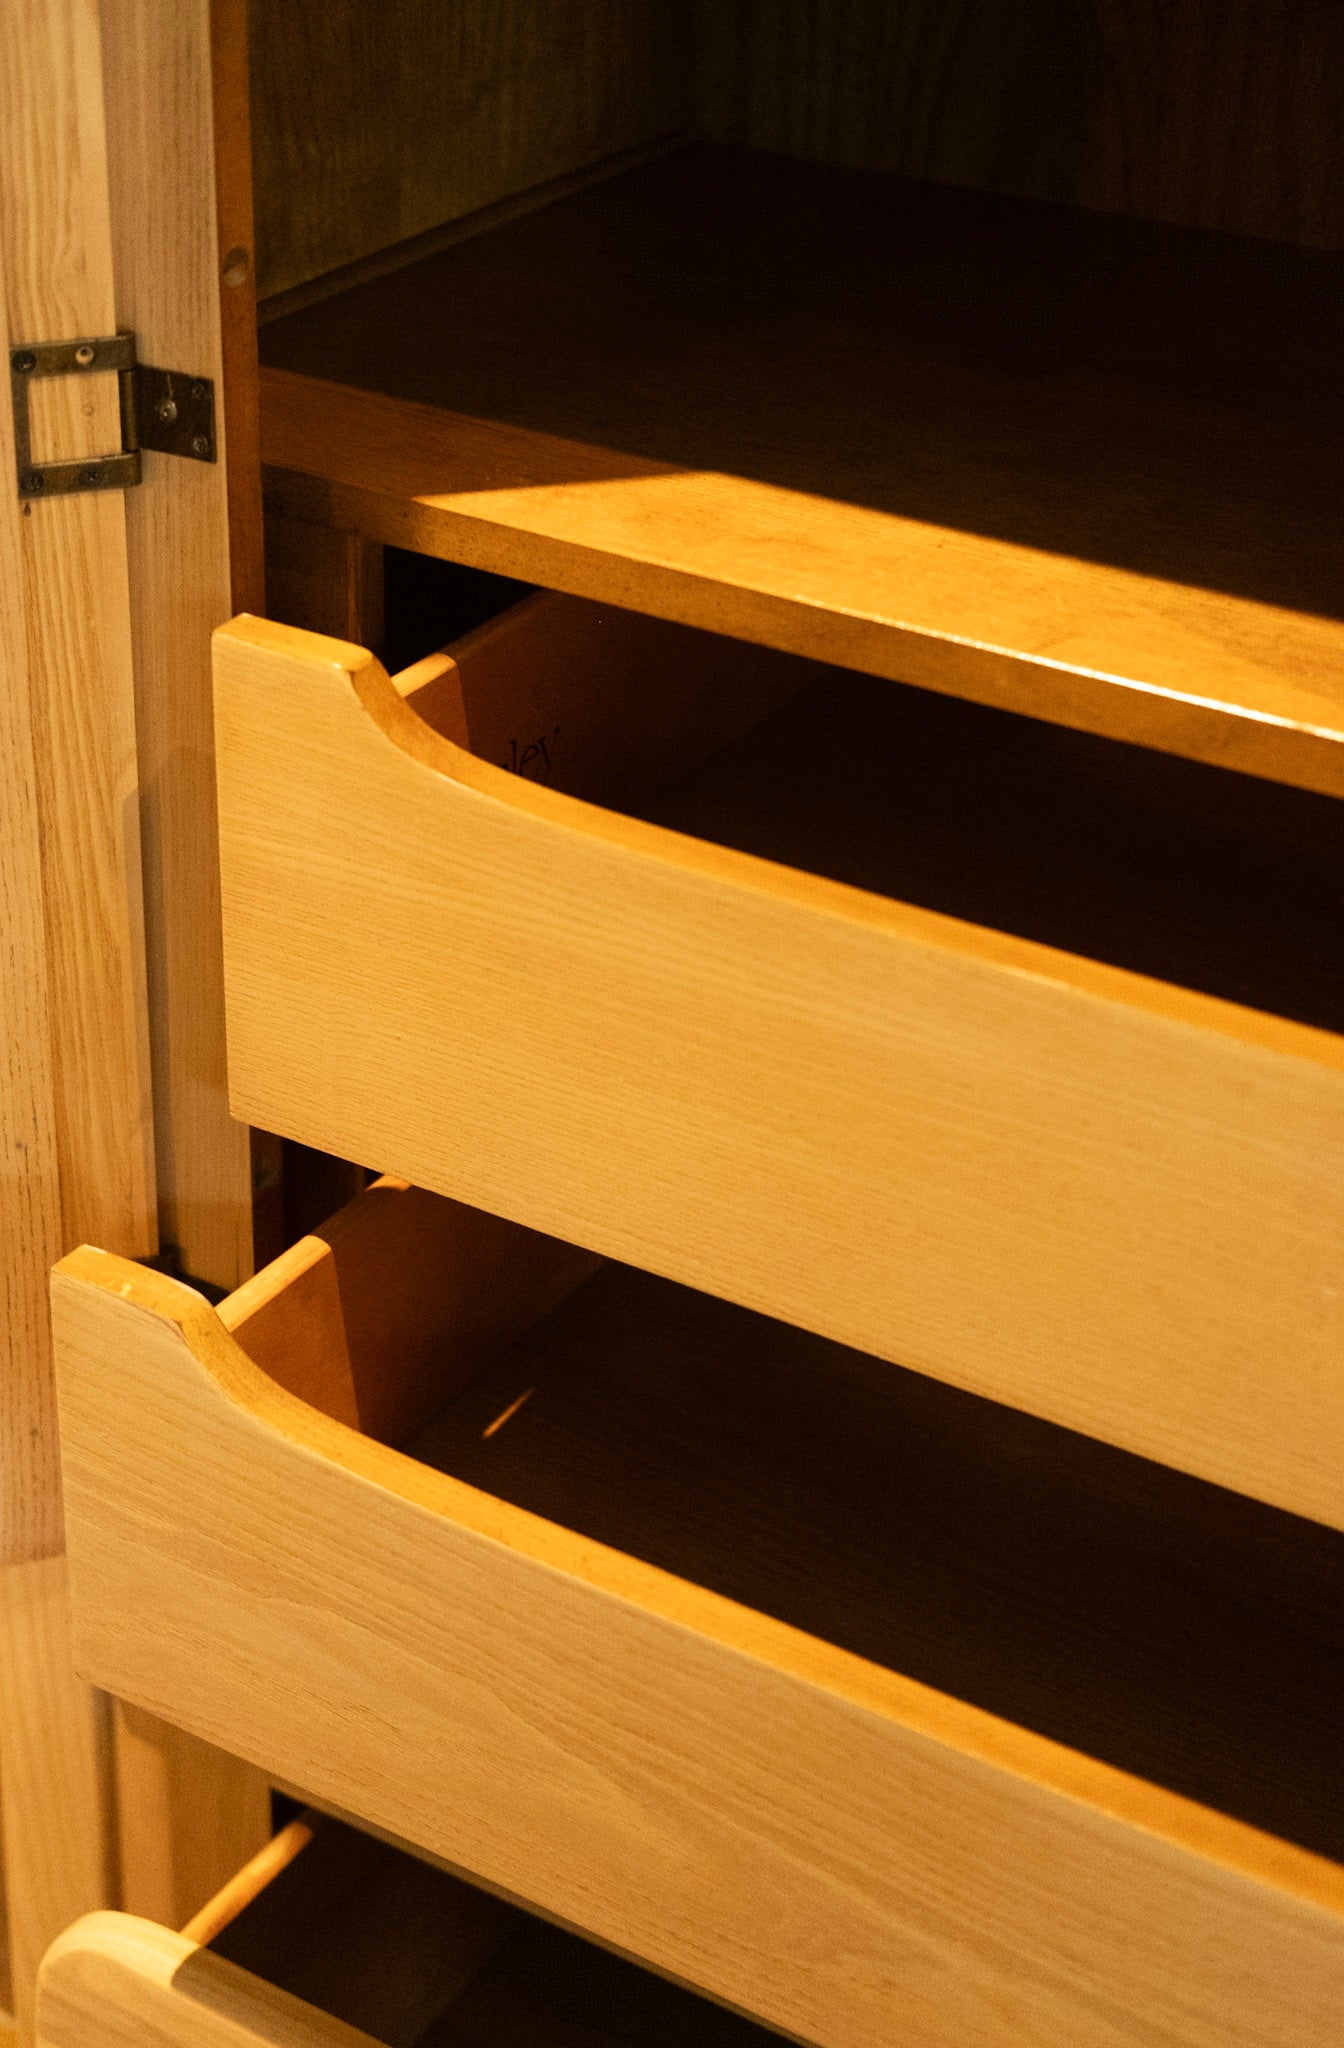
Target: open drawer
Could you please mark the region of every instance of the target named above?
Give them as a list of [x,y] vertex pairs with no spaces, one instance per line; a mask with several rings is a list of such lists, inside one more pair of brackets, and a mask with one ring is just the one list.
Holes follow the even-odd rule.
[[826,1340],[414,1190],[384,1182],[214,1310],[184,1285],[87,1247],[61,1263],[53,1287],[76,1661],[90,1679],[261,1765],[275,1778],[782,2030],[836,2048],[1023,2048],[1026,2043],[1326,2048],[1344,2008],[1343,1536]]
[[42,2048],[105,2048],[123,2042],[173,2048],[364,2048],[520,2048],[524,2042],[567,2048],[766,2048],[767,2031],[514,1908],[397,1849],[312,1814],[290,1824],[180,1933],[128,1915],[98,1912],[73,1925],[50,1949],[40,1975],[37,2029]]
[[357,647],[244,617],[215,636],[230,1088],[237,1116],[1336,1525],[1344,1521],[1344,1038],[1344,807],[1316,797],[569,599],[543,595],[394,681]]

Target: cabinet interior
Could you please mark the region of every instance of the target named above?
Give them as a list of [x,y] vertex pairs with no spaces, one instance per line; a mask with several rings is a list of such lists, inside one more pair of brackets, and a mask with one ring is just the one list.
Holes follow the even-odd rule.
[[1344,156],[1333,89],[1344,55],[1344,27],[1330,0],[1157,9],[1111,0],[1080,8],[1049,0],[928,0],[894,9],[883,0],[557,0],[388,1],[376,10],[312,0],[254,3],[249,11],[258,291],[265,300],[521,195],[687,135],[852,168],[1325,248],[1340,247]]
[[[803,564],[834,513],[888,514],[952,537],[964,630],[1026,659],[1044,651],[1016,592],[1043,559],[1060,583],[1058,657],[1084,674],[1131,676],[1178,631],[1191,692],[1244,656],[1284,682],[1283,699],[1245,699],[1264,729],[1338,700],[1341,140],[1324,82],[1344,61],[1344,31],[1324,1],[1280,12],[1201,8],[807,5],[801,0],[624,0],[552,8],[321,9],[253,9],[253,126],[262,360],[267,369],[490,422],[471,493],[711,477],[746,549],[759,486],[793,493]],[[574,1255],[526,1331],[491,1337],[439,1373],[422,1330],[411,1400],[390,1402],[378,1430],[456,1477],[1097,1758],[1332,1857],[1344,1854],[1344,1814],[1326,1764],[1339,1740],[1339,1544],[1334,1533],[684,1288]],[[932,694],[898,649],[816,672],[817,643],[765,615],[746,571],[725,611],[677,614],[669,632],[714,625],[747,669],[761,642],[800,666],[727,731],[696,701],[675,730],[558,786],[742,850],[1326,1028],[1341,1028],[1339,828],[1321,782],[1272,758],[1237,777],[1210,747],[1167,735],[1162,756],[1070,717]],[[544,578],[505,544],[469,559],[493,581],[478,610],[458,571],[446,612],[471,625]],[[877,600],[853,554],[814,600],[843,619]],[[272,480],[271,507],[290,518],[349,511],[325,480],[290,495]],[[373,522],[373,541],[433,555],[423,528]],[[523,763],[465,729],[454,690],[445,729],[505,767]],[[388,647],[422,654],[425,622],[388,617]],[[1208,595],[1247,601],[1220,640]],[[439,670],[406,687],[433,721]],[[632,585],[633,612],[663,602]]]

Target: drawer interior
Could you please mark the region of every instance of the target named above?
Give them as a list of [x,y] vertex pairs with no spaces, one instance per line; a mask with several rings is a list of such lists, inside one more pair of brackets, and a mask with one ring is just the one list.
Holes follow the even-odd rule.
[[759,2026],[487,1894],[395,1847],[332,1820],[311,1816],[295,1823],[261,1860],[281,1864],[274,1875],[204,1944],[214,1953],[392,2048],[520,2048],[523,2043],[565,2048],[739,2048],[777,2038]]
[[287,1285],[259,1275],[224,1311],[244,1349],[296,1392],[468,1485],[1078,1751],[1326,1856],[1344,1861],[1344,1535],[723,1301],[385,1182],[329,1230],[335,1257],[315,1260],[296,1246]]
[[451,649],[454,689],[444,698],[442,662],[431,660],[397,679],[421,716],[496,765],[679,831],[941,913],[1327,1029],[1344,1030],[1344,808],[1332,799],[1019,715],[549,594],[531,599]]

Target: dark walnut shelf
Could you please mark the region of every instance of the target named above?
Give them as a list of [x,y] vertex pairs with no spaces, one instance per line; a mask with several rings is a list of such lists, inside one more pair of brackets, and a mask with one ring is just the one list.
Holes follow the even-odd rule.
[[1318,791],[1344,795],[1344,401],[1344,258],[797,163],[783,158],[695,147],[609,180],[264,327],[263,426],[269,503],[400,546]]

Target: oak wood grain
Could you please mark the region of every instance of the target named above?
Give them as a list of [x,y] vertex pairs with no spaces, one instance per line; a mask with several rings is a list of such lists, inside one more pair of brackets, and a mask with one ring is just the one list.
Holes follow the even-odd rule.
[[701,0],[695,23],[698,120],[708,134],[794,155],[1331,249],[1344,247],[1344,160],[1333,90],[1344,56],[1344,24],[1332,0],[1189,0],[1175,8],[1130,0],[914,0],[897,8],[864,0]]
[[1344,1988],[1344,1873],[1338,1865],[376,1445],[286,1394],[249,1362],[198,1295],[165,1278],[87,1248],[62,1263],[54,1292],[80,1657],[105,1682],[331,1800],[607,1943],[827,2048],[877,2048],[899,2033],[918,2048],[1065,2039],[1120,2048],[1139,2022],[1154,2042],[1326,2048]]
[[0,1780],[3,1784],[7,1915],[14,2015],[22,2048],[35,2043],[35,1989],[39,1962],[50,1943],[74,1917],[112,1903],[117,1897],[115,1799],[109,1703],[75,1673],[71,1655],[69,1582],[65,1557],[5,1565],[0,1572]]
[[154,1922],[119,1913],[101,1912],[87,1916],[65,1931],[43,1961],[39,2006],[42,2048],[144,2048],[148,2039],[158,2048],[378,2048],[373,2039]]
[[[47,1301],[48,1270],[64,1249],[51,1004],[37,754],[41,717],[32,695],[40,677],[30,664],[25,608],[12,601],[0,605],[0,642],[7,685],[0,693],[0,753],[6,797],[0,808],[0,928],[4,934],[5,1016],[0,1034],[0,1131],[4,1137],[0,1175],[0,1315],[5,1343],[0,1460],[6,1483],[3,1517],[5,1557],[53,1548],[59,1541],[59,1475]],[[11,594],[20,591],[24,575],[19,510],[6,499],[0,515],[0,584]],[[15,463],[10,410],[0,405],[0,465],[7,476]]]
[[[55,1233],[65,1246],[86,1237],[133,1252],[152,1249],[156,1241],[125,515],[121,493],[89,493],[23,504],[17,497],[11,451],[3,499],[9,691],[16,694],[4,768],[7,848],[13,867],[15,1009],[4,1009],[4,1035],[24,1034],[5,1057],[19,1090],[13,1143],[5,1168],[18,1208],[4,1257],[17,1260],[13,1359],[4,1376],[6,1411],[3,1557],[18,1562],[54,1555],[62,1546],[57,1449],[46,1341],[30,1305]],[[13,342],[108,334],[115,328],[100,34],[97,13],[64,0],[6,12],[0,26],[0,265],[8,337]],[[34,457],[69,458],[120,445],[115,377],[40,381],[34,386]],[[34,897],[34,858],[40,858],[41,910]]]
[[689,114],[690,52],[682,10],[665,0],[469,0],[391,0],[374,16],[358,4],[301,4],[251,10],[251,56],[258,279],[264,297],[605,156],[685,126]]
[[42,1975],[43,2038],[54,2048],[95,2048],[135,2014],[157,2042],[200,2048],[239,2041],[238,2025],[254,2048],[293,2048],[294,2042],[330,2041],[329,2020],[341,2022],[344,2041],[369,2040],[390,2048],[501,2048],[541,2039],[571,2048],[759,2048],[778,2037],[574,1936],[545,1924],[402,1851],[336,1823],[310,1817],[287,1828],[177,1940],[129,1916],[93,1915],[56,1945]]
[[119,1868],[118,1902],[124,1910],[176,1926],[184,1924],[271,1836],[270,1782],[255,1767],[123,1701],[112,1704]]
[[[882,832],[863,888],[594,807],[480,761],[423,724],[371,656],[342,643],[244,619],[216,635],[231,1085],[241,1115],[504,1216],[741,1302],[1338,1526],[1344,1419],[1335,1384],[1344,1061],[1337,1035],[1086,957],[1075,929],[1064,948],[880,895]],[[863,737],[818,718],[810,741],[834,749],[823,824],[845,842],[845,757]],[[750,760],[719,820],[753,803]]]
[[1310,787],[1344,793],[1337,476],[1344,439],[1337,361],[1344,307],[1335,259],[724,151],[688,150],[559,202],[535,215],[266,328],[262,444],[275,509],[589,597]]
[[779,2037],[579,1938],[519,1910],[400,1850],[339,1823],[319,1821],[307,1846],[213,1937],[211,1950],[366,2031],[389,2048],[510,2048],[539,2040],[569,2048],[761,2048]]
[[216,384],[219,461],[208,464],[148,453],[143,483],[126,497],[152,1048],[159,1213],[164,1239],[178,1246],[185,1270],[230,1289],[252,1269],[249,1135],[229,1115],[226,1084],[208,634],[231,610],[227,416],[222,417],[221,290],[216,240],[210,5],[165,6],[162,0],[110,0],[103,14],[117,320],[135,331],[141,359],[210,378]]

